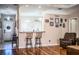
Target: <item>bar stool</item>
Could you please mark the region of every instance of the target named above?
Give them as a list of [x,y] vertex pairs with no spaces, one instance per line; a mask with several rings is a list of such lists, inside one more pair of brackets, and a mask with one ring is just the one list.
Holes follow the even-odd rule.
[[[31,32],[27,33],[26,34],[26,49],[27,53],[28,51],[32,51],[32,41],[33,33],[29,33]],[[29,50],[28,47],[28,46],[30,46]]]
[[42,32],[36,32],[35,43],[35,47],[36,51],[35,49],[35,54],[40,54],[41,52],[40,53],[41,44]]

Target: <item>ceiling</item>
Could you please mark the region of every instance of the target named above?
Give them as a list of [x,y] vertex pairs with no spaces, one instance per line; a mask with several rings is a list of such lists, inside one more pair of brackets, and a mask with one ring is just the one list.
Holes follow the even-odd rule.
[[38,8],[40,5],[43,9],[43,7],[46,8],[44,7],[49,8],[69,8],[75,6],[77,4],[26,4],[25,6],[30,8],[34,7]]
[[20,10],[21,8],[20,12],[22,12],[21,15],[24,15],[29,16],[27,15],[31,16],[29,15],[33,16],[31,15],[37,15],[37,14],[41,16],[47,14],[58,14],[67,15],[77,10],[75,9],[78,9],[79,5],[78,6],[75,4],[27,4],[25,5],[20,5]]
[[0,13],[3,14],[13,14],[11,15],[16,14],[17,5],[16,7],[16,5],[8,4],[0,4]]
[[50,4],[52,5],[48,5],[51,6],[53,8],[69,8],[75,6],[77,4]]
[[38,8],[42,10],[53,9],[59,9],[57,10],[62,9],[66,9],[76,6],[76,4],[28,4],[24,5],[20,5],[20,6],[28,8],[25,10],[33,9],[31,10],[35,9],[39,9]]
[[[73,12],[75,9],[77,9],[77,7],[79,7],[79,6],[77,6],[76,4],[26,4],[26,5],[22,5],[21,3],[20,6],[22,6],[23,7],[22,10],[23,10],[23,12],[33,12],[33,11],[38,11],[38,10],[43,12],[47,12],[47,13],[55,13],[56,12],[56,15],[57,13],[63,14],[63,13],[70,13],[70,12]],[[3,13],[3,14],[16,14],[17,6],[16,5],[12,5],[12,4],[0,4],[0,13]],[[77,6],[77,7],[76,7]]]

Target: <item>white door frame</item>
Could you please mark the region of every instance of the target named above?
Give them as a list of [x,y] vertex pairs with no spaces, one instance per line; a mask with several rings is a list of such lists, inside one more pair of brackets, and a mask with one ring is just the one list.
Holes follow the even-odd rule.
[[[69,32],[72,32],[72,25],[71,20],[74,20],[72,19],[76,20],[77,19],[78,21],[78,17],[71,17],[69,20]],[[78,25],[77,23],[76,25]],[[75,28],[75,30],[76,30],[76,29]]]
[[[4,16],[8,17],[7,16],[11,16],[12,17],[14,16],[13,22],[15,23],[15,15],[5,15],[5,14],[2,14],[1,20],[2,19],[2,33],[4,35],[3,21],[5,21],[3,20]],[[3,41],[4,41],[4,38],[3,38]],[[14,24],[15,25],[15,24]],[[15,27],[14,28],[15,28]],[[4,37],[4,36],[3,36]]]

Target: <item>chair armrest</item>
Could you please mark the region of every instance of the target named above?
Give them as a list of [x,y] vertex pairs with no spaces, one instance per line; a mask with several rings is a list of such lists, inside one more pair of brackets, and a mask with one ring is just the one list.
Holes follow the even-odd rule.
[[78,42],[79,38],[76,38],[76,42],[77,40]]
[[60,43],[65,42],[74,42],[74,40],[72,39],[66,40],[68,39],[60,39]]
[[67,41],[63,38],[58,39],[61,41]]
[[64,40],[64,38],[60,38],[59,40]]
[[62,41],[66,41],[65,40],[64,38],[60,38],[59,40],[61,45]]

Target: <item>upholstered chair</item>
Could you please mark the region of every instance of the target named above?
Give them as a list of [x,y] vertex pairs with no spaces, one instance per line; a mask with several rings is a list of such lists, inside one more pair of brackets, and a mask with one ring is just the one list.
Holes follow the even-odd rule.
[[75,45],[76,43],[76,33],[65,33],[64,38],[60,38],[60,47],[66,48],[66,46],[71,45]]

